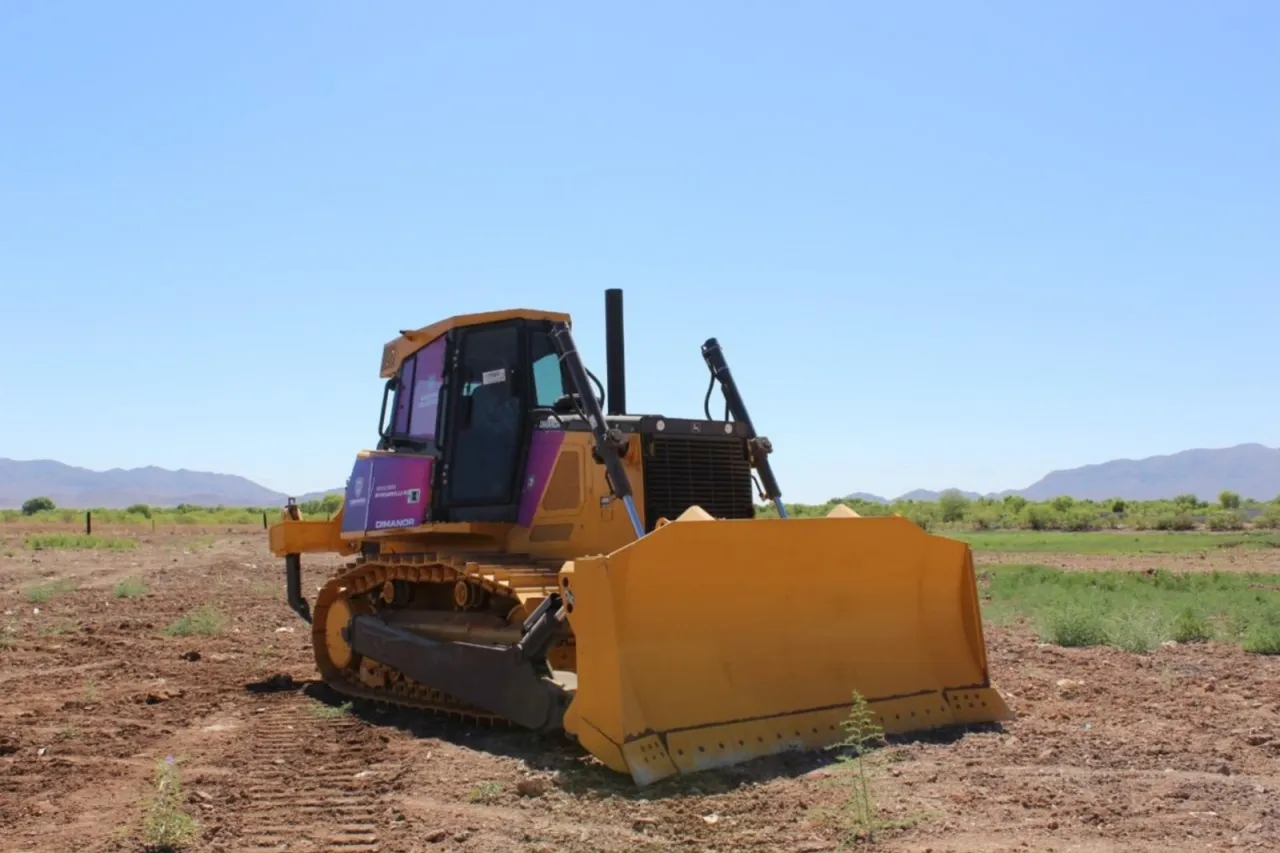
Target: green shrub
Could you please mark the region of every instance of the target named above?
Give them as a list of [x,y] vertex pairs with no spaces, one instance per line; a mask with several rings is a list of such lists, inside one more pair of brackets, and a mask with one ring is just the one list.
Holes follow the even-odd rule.
[[135,504],[130,506],[126,510],[126,514],[138,515],[148,519],[152,518],[152,512],[150,507],[144,504]]
[[1078,647],[1104,645],[1107,641],[1107,634],[1099,614],[1095,611],[1082,607],[1067,605],[1045,613],[1041,622],[1041,635],[1048,642],[1066,647]]
[[1280,655],[1280,625],[1274,624],[1261,624],[1252,626],[1247,631],[1242,642],[1242,647],[1246,652],[1269,655]]
[[1269,529],[1275,529],[1280,528],[1280,506],[1272,505],[1268,505],[1260,514],[1253,519],[1253,525],[1257,527]]
[[948,489],[941,493],[938,503],[939,513],[941,520],[946,523],[960,522],[964,519],[970,502],[958,489]]
[[1206,526],[1213,531],[1242,530],[1245,526],[1245,520],[1239,512],[1229,511],[1211,512],[1206,518]]
[[968,514],[968,520],[976,531],[997,529],[1003,526],[1003,519],[1000,510],[995,507],[987,506],[977,506],[971,508]]
[[37,497],[26,500],[22,505],[21,511],[24,516],[32,516],[40,512],[52,511],[57,508],[53,500],[47,497]]
[[1020,526],[1024,528],[1039,531],[1055,529],[1061,527],[1059,518],[1053,509],[1044,505],[1032,504],[1025,507],[1020,516]]
[[1062,523],[1063,528],[1069,531],[1078,532],[1098,529],[1101,525],[1098,517],[1095,512],[1084,507],[1076,507],[1071,509],[1066,513]]
[[1170,514],[1163,514],[1155,518],[1154,529],[1172,531],[1185,531],[1195,529],[1195,521],[1190,515],[1184,512],[1178,512]]

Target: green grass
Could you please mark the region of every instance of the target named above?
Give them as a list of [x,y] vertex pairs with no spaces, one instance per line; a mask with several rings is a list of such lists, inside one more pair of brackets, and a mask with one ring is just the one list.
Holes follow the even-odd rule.
[[31,534],[25,538],[26,548],[33,550],[46,550],[65,549],[88,550],[92,549],[125,550],[136,548],[136,540],[125,538],[102,537],[95,535],[73,534]]
[[192,613],[186,614],[174,623],[165,628],[164,633],[173,636],[210,636],[220,634],[225,630],[227,618],[212,605],[204,605]]
[[1119,571],[1072,572],[1034,565],[987,567],[980,572],[980,585],[990,600],[983,603],[984,617],[995,624],[1030,623],[1043,641],[1064,646],[1106,645],[1134,652],[1150,651],[1164,641],[1193,642],[1209,640],[1241,644],[1246,651],[1265,654],[1280,654],[1280,591],[1275,589],[1276,575],[1266,574],[1203,572],[1174,573],[1160,569],[1152,574]]
[[29,602],[36,603],[45,603],[62,594],[69,593],[75,590],[78,583],[73,579],[64,578],[29,587],[24,590],[24,595]]
[[114,587],[113,594],[116,598],[130,598],[145,594],[148,590],[147,585],[141,579],[135,578],[128,578],[123,580]]
[[977,552],[1000,552],[1081,554],[1168,554],[1204,552],[1229,547],[1280,548],[1280,534],[1272,532],[1257,532],[1222,534],[1199,532],[1041,532],[995,531],[979,533],[948,532],[941,535],[967,542]]

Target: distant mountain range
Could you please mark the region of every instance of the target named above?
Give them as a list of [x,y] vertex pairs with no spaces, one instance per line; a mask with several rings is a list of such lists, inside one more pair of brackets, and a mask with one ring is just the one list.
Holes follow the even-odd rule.
[[[1099,500],[1116,497],[1134,500],[1162,499],[1189,492],[1203,499],[1214,499],[1223,490],[1235,491],[1245,498],[1268,500],[1280,496],[1280,450],[1254,443],[1219,449],[1197,449],[1135,460],[1123,459],[1052,472],[1024,489],[993,493],[992,498],[1015,493],[1031,500],[1046,500],[1060,495]],[[288,497],[239,476],[187,470],[172,470],[155,467],[95,471],[48,460],[20,461],[0,458],[0,508],[17,508],[30,497],[48,496],[61,506],[122,508],[139,503],[155,506],[173,506],[180,504],[238,506],[280,506]],[[936,501],[942,492],[920,489],[903,494],[899,499]],[[888,503],[889,499],[860,491],[846,497]],[[314,499],[341,489],[297,495],[300,501]],[[982,496],[969,490],[962,492],[971,499]]]
[[[1171,498],[1180,494],[1193,494],[1202,499],[1213,500],[1224,490],[1236,492],[1243,498],[1269,500],[1280,496],[1280,451],[1254,442],[1221,449],[1196,449],[1138,459],[1122,459],[1051,472],[1026,488],[993,493],[985,496],[999,498],[1014,494],[1036,501],[1048,500],[1061,495],[1082,499],[1102,500],[1115,497],[1131,500],[1154,500]],[[918,489],[900,496],[897,500],[936,501],[942,492]],[[865,493],[854,493],[847,497],[883,503],[892,502],[886,498]],[[966,497],[972,499],[984,496],[976,492],[960,490]]]
[[[39,496],[50,497],[58,506],[122,508],[135,504],[155,506],[175,506],[179,504],[271,507],[284,505],[287,495],[268,489],[241,476],[186,470],[172,470],[151,466],[141,468],[95,471],[50,460],[22,461],[0,458],[0,508],[18,508],[27,499]],[[323,492],[297,496],[301,501],[323,496]]]

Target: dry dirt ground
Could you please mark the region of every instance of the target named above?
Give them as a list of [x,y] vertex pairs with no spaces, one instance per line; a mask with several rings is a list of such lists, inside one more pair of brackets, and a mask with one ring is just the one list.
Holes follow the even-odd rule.
[[[28,551],[10,526],[0,538],[0,851],[138,852],[157,763],[172,755],[181,771],[184,803],[201,825],[193,851],[817,851],[838,849],[844,771],[823,754],[777,757],[638,790],[559,740],[488,731],[356,705],[349,714],[332,713],[339,701],[314,683],[306,626],[284,605],[282,571],[267,553],[262,530],[146,533],[131,551]],[[1217,645],[1165,647],[1149,655],[1043,647],[1028,635],[987,627],[993,677],[1020,719],[1003,727],[907,741],[882,750],[873,782],[880,807],[897,826],[877,839],[875,849],[898,851],[1154,851],[1224,849],[1280,850],[1280,661]],[[230,617],[220,635],[173,637],[162,629],[208,602]],[[39,604],[23,594],[32,584],[73,577],[79,585]],[[133,598],[115,598],[113,585],[131,575],[145,579],[149,592]],[[325,576],[325,566],[313,561],[303,587],[312,591]],[[1185,568],[1199,562],[1181,557],[1159,562]]]

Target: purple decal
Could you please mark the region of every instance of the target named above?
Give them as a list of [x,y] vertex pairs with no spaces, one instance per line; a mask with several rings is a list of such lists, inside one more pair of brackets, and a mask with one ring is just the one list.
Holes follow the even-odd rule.
[[558,430],[534,430],[530,448],[518,516],[518,524],[527,528],[531,525],[559,454],[564,438],[564,433]]
[[443,382],[445,340],[440,338],[430,344],[418,353],[416,360],[417,365],[413,383],[412,404],[412,412],[409,424],[409,435],[415,439],[429,440],[435,437],[436,424],[440,392]]
[[348,484],[344,515],[343,532],[391,529],[416,526],[425,522],[430,504],[430,479],[434,460],[430,457],[387,455],[358,460]]
[[373,467],[373,458],[363,458],[356,461],[347,484],[344,501],[342,533],[365,531],[369,507],[370,484]]

